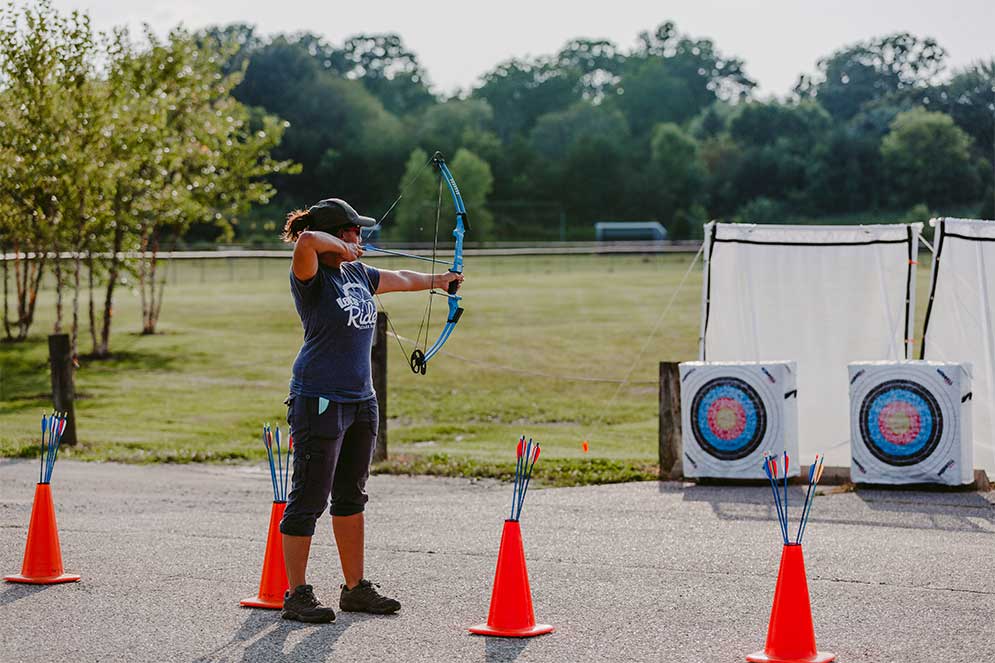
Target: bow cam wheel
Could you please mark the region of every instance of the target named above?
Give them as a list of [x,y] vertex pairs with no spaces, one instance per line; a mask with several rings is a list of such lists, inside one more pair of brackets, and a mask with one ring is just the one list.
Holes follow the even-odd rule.
[[415,349],[412,353],[410,359],[410,366],[412,371],[416,374],[420,374],[424,375],[426,372],[426,366],[424,354],[421,350]]

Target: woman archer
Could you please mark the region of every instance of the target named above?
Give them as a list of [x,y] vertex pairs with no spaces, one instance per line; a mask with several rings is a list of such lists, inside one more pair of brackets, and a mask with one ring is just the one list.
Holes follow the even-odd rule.
[[285,242],[295,242],[290,279],[292,296],[304,330],[304,341],[293,365],[287,416],[294,442],[293,475],[285,513],[280,525],[289,588],[284,600],[283,618],[308,622],[330,622],[335,620],[334,610],[319,603],[305,577],[315,522],[331,499],[332,528],[344,577],[339,604],[340,610],[389,615],[400,610],[400,603],[379,593],[376,586],[364,577],[364,511],[368,498],[365,490],[378,429],[378,406],[371,379],[371,353],[376,321],[375,294],[400,291],[447,290],[452,282],[462,284],[463,275],[455,273],[432,274],[374,268],[357,261],[363,255],[359,229],[376,225],[375,219],[360,215],[345,201],[332,198],[289,214],[282,235]]

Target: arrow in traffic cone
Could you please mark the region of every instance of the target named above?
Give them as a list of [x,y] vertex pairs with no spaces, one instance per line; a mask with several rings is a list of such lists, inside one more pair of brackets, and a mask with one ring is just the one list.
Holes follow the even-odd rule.
[[544,624],[536,624],[526,565],[519,521],[510,519],[505,521],[500,546],[495,578],[487,623],[473,626],[468,629],[472,634],[509,637],[529,637],[552,632],[555,627]]
[[35,492],[21,574],[5,576],[5,580],[9,582],[36,584],[51,584],[80,581],[80,576],[64,573],[53,500],[50,483],[37,483]]
[[272,505],[267,542],[265,550],[261,579],[257,596],[240,601],[240,605],[244,606],[271,609],[282,609],[285,593],[289,587],[284,560],[281,534],[279,530],[279,524],[282,519],[287,502],[279,501],[274,501]]
[[796,544],[784,544],[776,587],[765,649],[745,657],[747,661],[755,663],[827,663],[836,659],[835,654],[817,651],[816,647],[807,582],[801,545]]

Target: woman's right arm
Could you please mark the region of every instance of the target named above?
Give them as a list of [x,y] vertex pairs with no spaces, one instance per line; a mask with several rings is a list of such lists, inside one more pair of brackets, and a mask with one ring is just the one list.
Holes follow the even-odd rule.
[[321,231],[303,231],[296,241],[293,254],[292,269],[296,278],[301,281],[309,281],[318,272],[319,255],[327,253],[334,253],[339,255],[346,261],[351,261],[356,259],[361,255],[359,245],[347,243],[337,237]]

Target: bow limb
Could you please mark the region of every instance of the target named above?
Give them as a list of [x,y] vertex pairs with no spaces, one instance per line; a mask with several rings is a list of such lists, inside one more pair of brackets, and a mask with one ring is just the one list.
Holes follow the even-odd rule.
[[452,295],[449,300],[449,316],[446,324],[439,337],[432,346],[424,354],[423,362],[427,363],[441,348],[453,331],[463,311],[459,305],[460,297]]
[[[460,275],[464,269],[463,250],[463,242],[466,228],[468,227],[467,214],[458,186],[441,153],[437,152],[432,159],[452,197],[456,216],[455,227],[452,234],[455,241],[453,259],[449,271]],[[459,284],[455,280],[449,284],[448,292],[449,300],[449,313],[446,324],[439,336],[426,352],[415,349],[411,356],[410,365],[414,372],[425,374],[427,363],[442,347],[451,335],[463,311],[460,305],[461,297],[456,295]]]

